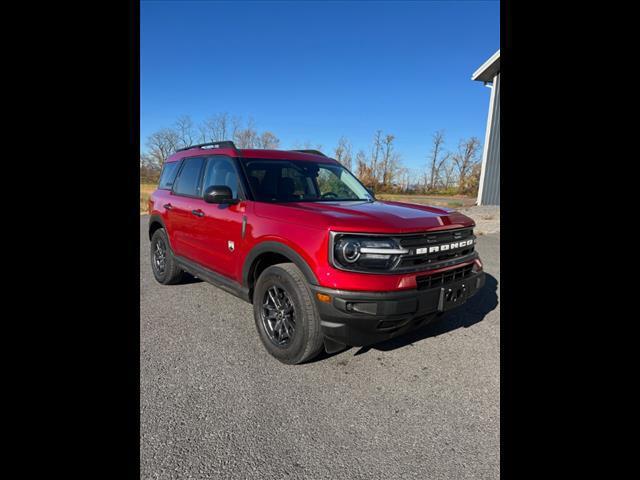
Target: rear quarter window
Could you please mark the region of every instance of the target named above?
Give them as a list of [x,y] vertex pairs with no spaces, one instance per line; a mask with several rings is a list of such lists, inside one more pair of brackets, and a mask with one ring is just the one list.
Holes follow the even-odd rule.
[[180,162],[178,161],[176,162],[164,163],[163,167],[159,181],[158,188],[166,190],[171,190],[177,173]]

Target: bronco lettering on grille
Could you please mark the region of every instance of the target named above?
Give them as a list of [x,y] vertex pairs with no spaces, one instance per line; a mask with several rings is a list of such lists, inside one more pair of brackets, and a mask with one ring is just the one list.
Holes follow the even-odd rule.
[[474,243],[474,239],[467,240],[445,244],[418,248],[415,250],[415,254],[418,255],[428,253],[432,253],[462,248],[470,246]]

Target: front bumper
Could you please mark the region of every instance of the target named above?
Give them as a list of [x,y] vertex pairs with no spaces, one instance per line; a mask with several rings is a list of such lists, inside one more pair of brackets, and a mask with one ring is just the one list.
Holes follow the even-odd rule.
[[[416,289],[385,292],[367,292],[339,290],[311,285],[316,303],[321,319],[321,327],[324,335],[331,341],[350,346],[368,346],[398,336],[430,322],[440,313],[461,305],[483,287],[485,280],[485,273],[480,270],[461,280],[433,288],[420,290]],[[318,292],[332,297],[330,302],[322,302],[316,297]]]

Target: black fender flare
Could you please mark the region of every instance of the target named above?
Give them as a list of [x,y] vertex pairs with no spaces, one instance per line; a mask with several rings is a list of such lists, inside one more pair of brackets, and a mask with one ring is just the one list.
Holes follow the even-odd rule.
[[169,247],[173,252],[173,248],[171,244],[171,239],[169,235],[169,232],[161,215],[156,214],[152,214],[149,219],[148,230],[149,240],[151,240],[151,235],[152,227],[154,223],[159,223],[163,229],[165,229],[167,235],[167,239],[169,243]]
[[148,224],[148,232],[150,239],[151,237],[151,233],[152,227],[154,223],[159,223],[166,231],[166,226],[161,216],[156,214],[150,215],[150,216]]
[[297,266],[302,272],[309,283],[313,285],[318,285],[317,279],[313,271],[305,260],[294,250],[290,247],[280,242],[274,241],[265,241],[253,247],[247,255],[244,262],[242,272],[242,278],[243,286],[249,287],[249,276],[251,271],[251,267],[257,257],[262,254],[267,253],[277,253],[287,258]]

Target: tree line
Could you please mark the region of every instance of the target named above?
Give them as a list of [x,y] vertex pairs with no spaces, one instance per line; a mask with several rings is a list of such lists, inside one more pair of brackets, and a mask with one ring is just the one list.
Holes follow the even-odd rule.
[[[368,149],[360,149],[356,152],[347,136],[342,136],[328,154],[355,173],[361,182],[378,193],[476,195],[479,184],[481,145],[476,137],[461,139],[453,150],[447,148],[445,132],[441,130],[435,132],[430,139],[431,145],[422,167],[410,169],[404,166],[401,154],[396,150],[395,135],[377,130]],[[280,149],[280,139],[271,130],[259,131],[251,118],[245,123],[242,118],[221,113],[196,124],[187,115],[179,117],[173,125],[154,132],[146,139],[146,152],[140,155],[140,174],[142,182],[156,183],[165,160],[178,149],[201,143],[232,140],[238,148]],[[291,148],[322,150],[322,146],[305,140],[304,144],[297,141]]]

